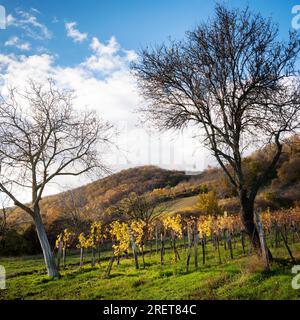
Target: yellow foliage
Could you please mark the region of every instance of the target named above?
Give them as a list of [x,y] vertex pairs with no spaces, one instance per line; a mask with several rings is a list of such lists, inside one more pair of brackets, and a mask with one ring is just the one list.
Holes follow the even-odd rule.
[[70,241],[71,237],[73,234],[73,233],[66,228],[65,230],[64,228],[63,236],[63,240],[64,244],[66,244]]
[[198,230],[201,238],[205,237],[209,237],[212,233],[213,220],[212,216],[202,216],[199,218],[198,225]]
[[63,246],[63,247],[67,247],[71,238],[74,234],[66,228],[63,232],[58,235],[55,243],[55,247],[58,248],[59,248],[61,242]]
[[180,238],[182,237],[182,227],[181,216],[179,215],[175,215],[177,216],[168,216],[163,219],[163,224],[166,230],[170,230],[173,231],[176,236]]
[[136,220],[132,222],[131,221],[130,228],[131,229],[134,239],[135,239],[135,243],[139,246],[141,246],[143,241],[144,231],[145,226],[146,224],[144,221],[140,220]]
[[86,237],[85,237],[84,233],[80,233],[78,237],[78,242],[77,247],[78,249],[83,248],[89,248],[90,245],[89,244],[88,238]]
[[195,209],[197,209],[207,214],[215,215],[220,214],[221,211],[219,206],[218,204],[218,200],[216,196],[215,192],[211,191],[207,193],[203,193],[198,196],[198,200],[196,206],[195,204]]
[[62,233],[58,235],[56,239],[55,246],[58,250],[59,247],[61,242],[62,242],[63,234]]
[[93,222],[90,228],[90,235],[88,239],[89,247],[94,248],[98,247],[97,246],[101,241],[103,237],[102,234],[101,230],[102,226],[101,223]]
[[115,221],[110,224],[110,233],[115,242],[112,247],[115,256],[119,256],[120,255],[124,252],[128,250],[130,242],[130,237],[128,227],[126,223],[122,223],[118,221]]

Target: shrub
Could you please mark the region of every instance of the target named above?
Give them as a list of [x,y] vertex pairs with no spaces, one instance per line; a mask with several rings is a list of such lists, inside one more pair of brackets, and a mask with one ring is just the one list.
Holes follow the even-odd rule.
[[26,254],[28,253],[28,243],[26,239],[16,231],[14,230],[8,230],[3,238],[1,242],[0,249],[0,255],[7,256],[16,256]]
[[198,200],[196,206],[195,204],[195,208],[199,209],[202,212],[206,214],[213,215],[222,213],[221,212],[221,210],[218,204],[218,200],[214,191],[210,191],[209,193],[203,194],[203,193],[198,196]]

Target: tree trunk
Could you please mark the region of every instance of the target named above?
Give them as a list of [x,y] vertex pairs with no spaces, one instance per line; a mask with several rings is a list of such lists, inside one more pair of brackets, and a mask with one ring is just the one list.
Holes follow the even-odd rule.
[[[250,244],[253,248],[258,256],[262,258],[262,252],[259,234],[254,221],[254,201],[249,200],[247,197],[243,196],[240,197],[241,211],[241,219],[243,224],[245,228],[245,232],[246,232],[250,240]],[[267,247],[268,257],[270,263],[273,259],[272,255],[269,249]]]
[[34,212],[34,221],[36,228],[37,233],[39,240],[43,253],[45,264],[47,269],[47,273],[49,277],[58,277],[60,276],[55,262],[55,258],[52,252],[46,233],[41,217],[39,208],[36,208]]

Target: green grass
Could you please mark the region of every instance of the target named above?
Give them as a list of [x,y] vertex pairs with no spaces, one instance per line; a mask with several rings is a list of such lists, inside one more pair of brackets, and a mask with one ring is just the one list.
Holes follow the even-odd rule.
[[[108,261],[103,261],[100,266],[91,268],[88,262],[80,271],[78,265],[78,253],[73,253],[69,256],[66,268],[61,271],[62,277],[56,280],[49,280],[45,274],[42,256],[36,256],[17,258],[1,258],[0,264],[5,266],[7,273],[7,290],[0,290],[0,299],[131,299],[135,300],[142,299],[279,299],[300,299],[300,290],[295,290],[291,288],[292,275],[291,270],[292,264],[288,262],[288,255],[284,248],[273,249],[272,251],[278,262],[273,263],[271,272],[267,273],[263,272],[262,265],[254,255],[244,255],[239,245],[234,249],[235,259],[230,259],[228,250],[222,249],[222,264],[218,263],[217,254],[212,245],[208,244],[207,262],[203,267],[201,251],[199,247],[199,268],[195,270],[193,256],[191,260],[190,271],[186,273],[185,262],[186,252],[184,248],[179,248],[181,260],[175,264],[171,250],[166,251],[164,266],[160,266],[159,255],[154,252],[145,255],[146,269],[135,270],[132,259],[121,259],[120,264],[114,264],[110,278],[105,280],[104,276]],[[300,244],[293,244],[291,247],[295,256],[299,260]],[[108,252],[102,256],[108,256]]]
[[167,211],[176,211],[185,208],[195,206],[198,200],[198,196],[192,196],[190,197],[181,198],[174,200],[173,200],[166,202],[167,204]]

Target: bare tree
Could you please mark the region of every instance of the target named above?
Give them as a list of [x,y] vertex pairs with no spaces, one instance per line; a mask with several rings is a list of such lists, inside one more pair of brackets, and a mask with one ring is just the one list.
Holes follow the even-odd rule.
[[[28,86],[22,93],[15,89],[8,88],[8,94],[2,97],[0,103],[0,190],[8,196],[14,204],[31,216],[34,222],[43,253],[48,275],[54,277],[59,275],[44,227],[40,209],[40,201],[47,185],[56,178],[62,176],[76,176],[87,173],[106,170],[102,158],[105,146],[109,143],[111,136],[111,125],[103,121],[92,111],[76,112],[73,107],[73,92],[58,88],[53,81],[49,80],[47,84],[42,85],[36,82],[30,81]],[[29,190],[31,194],[31,200],[28,204],[21,199],[20,195],[24,194]]]
[[[300,91],[300,84],[295,64],[300,48],[299,37],[291,31],[288,42],[280,41],[277,27],[271,20],[250,12],[248,8],[243,10],[226,8],[226,6],[216,5],[215,17],[206,23],[201,24],[193,31],[187,33],[185,41],[176,41],[153,48],[147,48],[141,52],[139,61],[133,65],[133,70],[138,80],[142,94],[146,99],[147,105],[141,109],[147,119],[151,119],[159,129],[181,129],[192,124],[201,129],[205,146],[209,148],[238,194],[241,206],[241,218],[258,254],[261,250],[258,233],[254,223],[254,202],[259,189],[274,170],[282,152],[283,138],[299,129]],[[269,144],[273,153],[266,169],[251,184],[246,180],[242,157],[254,147],[262,148]]]
[[84,224],[84,218],[86,218],[84,215],[85,211],[84,207],[86,203],[86,199],[82,193],[72,189],[70,189],[61,195],[58,200],[58,204],[62,214],[65,219],[71,221],[72,228],[75,232],[79,234]]
[[133,191],[129,196],[120,201],[117,205],[113,206],[110,210],[112,211],[120,217],[126,219],[130,221],[136,221],[141,220],[145,223],[144,232],[144,237],[147,241],[149,234],[149,230],[151,222],[164,212],[165,212],[170,205],[161,203],[160,199],[152,195],[148,194],[138,195]]

